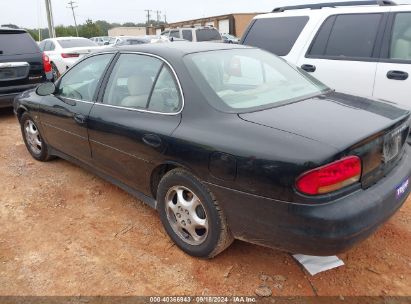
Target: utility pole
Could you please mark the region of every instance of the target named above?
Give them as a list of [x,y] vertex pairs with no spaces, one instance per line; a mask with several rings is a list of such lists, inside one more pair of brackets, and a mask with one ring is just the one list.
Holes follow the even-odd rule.
[[45,4],[46,8],[47,16],[48,23],[49,35],[50,38],[55,38],[56,36],[54,25],[53,15],[52,10],[51,0],[45,0]]
[[72,11],[75,27],[77,37],[79,36],[77,24],[75,14],[74,9],[78,7],[79,6],[73,6],[77,3],[73,1],[70,1],[69,3],[68,1],[69,7],[66,8],[70,8]]
[[166,25],[167,23],[167,17],[165,13],[164,15],[164,21]]
[[160,22],[160,17],[161,11],[157,10],[156,12],[157,16],[157,26]]
[[147,26],[151,25],[150,24],[150,22],[151,14],[152,10],[145,10],[146,13],[147,11]]

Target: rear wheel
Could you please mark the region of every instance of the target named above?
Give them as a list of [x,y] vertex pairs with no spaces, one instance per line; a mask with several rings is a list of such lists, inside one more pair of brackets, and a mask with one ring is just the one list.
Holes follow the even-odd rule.
[[47,161],[51,158],[48,152],[48,148],[41,135],[36,123],[28,113],[24,113],[21,118],[20,122],[23,139],[28,150],[34,159],[41,161]]
[[161,220],[167,232],[171,238],[177,245],[181,249],[192,256],[208,258],[212,258],[228,247],[232,243],[233,238],[230,232],[225,218],[223,212],[209,190],[195,177],[186,171],[181,169],[176,169],[167,173],[160,182],[157,193],[158,207]]

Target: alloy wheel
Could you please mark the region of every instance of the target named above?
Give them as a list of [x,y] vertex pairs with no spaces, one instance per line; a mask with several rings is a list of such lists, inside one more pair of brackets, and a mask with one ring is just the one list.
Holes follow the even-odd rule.
[[170,224],[174,232],[185,242],[191,245],[197,246],[202,244],[206,240],[209,229],[209,224],[206,211],[200,199],[188,188],[181,186],[175,186],[170,188],[166,195],[165,206],[168,221]]
[[42,148],[42,142],[39,131],[37,127],[32,120],[29,119],[25,121],[24,126],[24,130],[26,139],[29,147],[32,152],[36,154],[41,154]]

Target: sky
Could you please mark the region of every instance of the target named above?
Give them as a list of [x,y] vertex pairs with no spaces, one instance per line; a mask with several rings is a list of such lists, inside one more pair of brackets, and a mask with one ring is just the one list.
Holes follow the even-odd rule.
[[[75,10],[77,21],[79,23],[84,23],[86,19],[99,20],[105,20],[109,22],[115,22],[119,23],[132,22],[136,23],[145,22],[147,18],[145,10],[152,10],[152,16],[156,16],[155,10],[161,11],[161,20],[164,20],[164,15],[167,15],[167,21],[171,22],[225,14],[229,13],[250,12],[266,12],[271,11],[274,7],[307,3],[332,2],[336,0],[326,0],[322,1],[314,0],[310,1],[304,0],[205,0],[197,0],[74,0],[78,6]],[[26,28],[31,28],[46,27],[47,23],[44,0],[0,0],[0,24],[7,24],[11,23]],[[51,0],[53,9],[55,25],[73,25],[73,20],[72,11],[67,7],[70,0]],[[396,3],[406,3],[411,4],[411,0],[397,0]]]

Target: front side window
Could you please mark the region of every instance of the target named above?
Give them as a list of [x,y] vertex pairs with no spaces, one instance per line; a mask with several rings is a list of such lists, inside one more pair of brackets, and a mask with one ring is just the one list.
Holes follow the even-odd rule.
[[255,20],[247,35],[244,40],[244,44],[261,48],[279,56],[286,56],[291,50],[310,18],[306,16],[298,16],[296,17],[266,18],[263,18]]
[[181,102],[181,97],[174,77],[169,67],[159,59],[150,56],[135,54],[122,54],[116,64],[111,75],[107,85],[103,100],[105,104],[122,107],[139,109],[165,113],[174,113],[179,110]]
[[48,47],[49,52],[50,51],[54,51],[55,49],[55,45],[52,41],[48,42],[50,43]]
[[390,54],[390,59],[403,60],[411,60],[411,13],[398,13],[395,18],[392,34]]
[[84,101],[92,102],[96,91],[97,86],[101,78],[113,55],[114,54],[106,54],[102,55],[98,55],[88,58],[76,65],[63,76],[58,87],[58,95],[65,98],[74,99]]
[[245,112],[261,108],[271,107],[308,98],[325,92],[329,90],[325,85],[301,72],[281,59],[267,52],[256,49],[236,49],[228,50],[212,51],[187,55],[184,60],[192,77],[210,104],[220,110],[228,112]]
[[179,30],[173,30],[175,31],[171,31],[169,36],[172,37],[176,38],[180,38]]
[[39,45],[39,47],[41,51],[45,51],[45,46],[47,41],[43,40]]
[[342,59],[347,58],[370,58],[372,57],[379,26],[382,18],[382,14],[348,14],[344,15],[331,16],[326,20],[320,29],[309,51],[309,55],[313,56],[338,57]]

